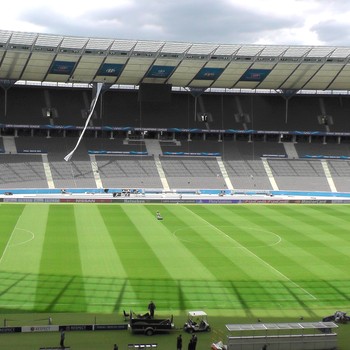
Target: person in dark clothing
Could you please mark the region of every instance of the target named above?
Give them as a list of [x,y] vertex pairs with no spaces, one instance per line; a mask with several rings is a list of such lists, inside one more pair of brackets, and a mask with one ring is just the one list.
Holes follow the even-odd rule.
[[114,344],[113,350],[118,350],[118,345],[116,344]]
[[177,338],[177,350],[182,350],[182,335],[180,334]]
[[193,338],[191,337],[188,344],[188,350],[194,350],[193,347]]
[[156,308],[155,303],[154,305],[153,301],[151,301],[148,306],[149,314],[150,312],[150,317],[153,318],[154,316],[154,312]]
[[192,338],[192,349],[190,350],[196,350],[197,342],[198,339],[197,338],[196,334],[193,334],[191,340]]
[[262,350],[267,350],[267,344],[264,344],[262,348]]
[[60,339],[60,345],[63,349],[65,347],[64,344],[65,338],[65,334],[64,330],[61,330]]

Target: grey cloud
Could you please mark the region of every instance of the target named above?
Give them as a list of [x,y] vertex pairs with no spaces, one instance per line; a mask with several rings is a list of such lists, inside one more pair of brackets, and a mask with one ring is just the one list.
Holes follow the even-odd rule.
[[350,46],[350,28],[348,25],[339,23],[335,21],[330,20],[328,21],[323,21],[312,27],[312,30],[317,33],[318,38],[326,45],[337,46]]
[[279,33],[282,29],[302,26],[303,18],[296,18],[290,19],[287,13],[274,16],[263,14],[258,11],[248,11],[235,6],[224,0],[194,0],[190,1],[186,0],[169,1],[149,0],[147,2],[143,1],[135,2],[133,6],[123,7],[117,7],[108,10],[101,8],[87,14],[82,18],[76,21],[71,21],[64,17],[59,16],[48,7],[39,9],[33,7],[21,16],[27,21],[41,25],[49,33],[56,34],[127,39],[203,42],[212,42],[226,44],[256,43],[265,33]]

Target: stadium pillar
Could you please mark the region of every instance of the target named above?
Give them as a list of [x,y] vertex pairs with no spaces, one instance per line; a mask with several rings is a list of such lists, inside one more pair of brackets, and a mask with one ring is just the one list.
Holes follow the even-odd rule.
[[287,125],[288,117],[288,103],[289,99],[296,95],[299,90],[295,89],[281,89],[277,91],[282,95],[286,102],[285,109],[285,122]]
[[3,88],[5,92],[4,107],[4,115],[6,118],[7,114],[7,92],[11,87],[15,85],[16,81],[17,80],[5,79],[0,79],[0,87],[2,87]]

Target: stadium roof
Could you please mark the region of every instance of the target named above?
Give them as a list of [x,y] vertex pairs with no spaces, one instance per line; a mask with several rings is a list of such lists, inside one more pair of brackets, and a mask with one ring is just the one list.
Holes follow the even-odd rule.
[[112,84],[137,86],[141,83],[167,83],[177,87],[240,89],[269,89],[289,91],[306,90],[350,90],[350,47],[293,46],[283,45],[279,46],[222,44],[129,40],[79,37],[8,31],[0,30],[0,80],[69,83],[81,83],[104,82]]

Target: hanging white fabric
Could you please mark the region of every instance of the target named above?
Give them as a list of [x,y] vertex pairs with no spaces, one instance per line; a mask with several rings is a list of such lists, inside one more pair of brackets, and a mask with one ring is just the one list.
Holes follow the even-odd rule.
[[73,155],[75,151],[78,147],[84,134],[87,127],[95,109],[99,95],[103,86],[103,83],[97,83],[96,95],[95,96],[91,103],[90,108],[90,112],[88,116],[83,130],[78,140],[76,145],[72,151],[64,157],[65,162],[66,161],[69,161]]

